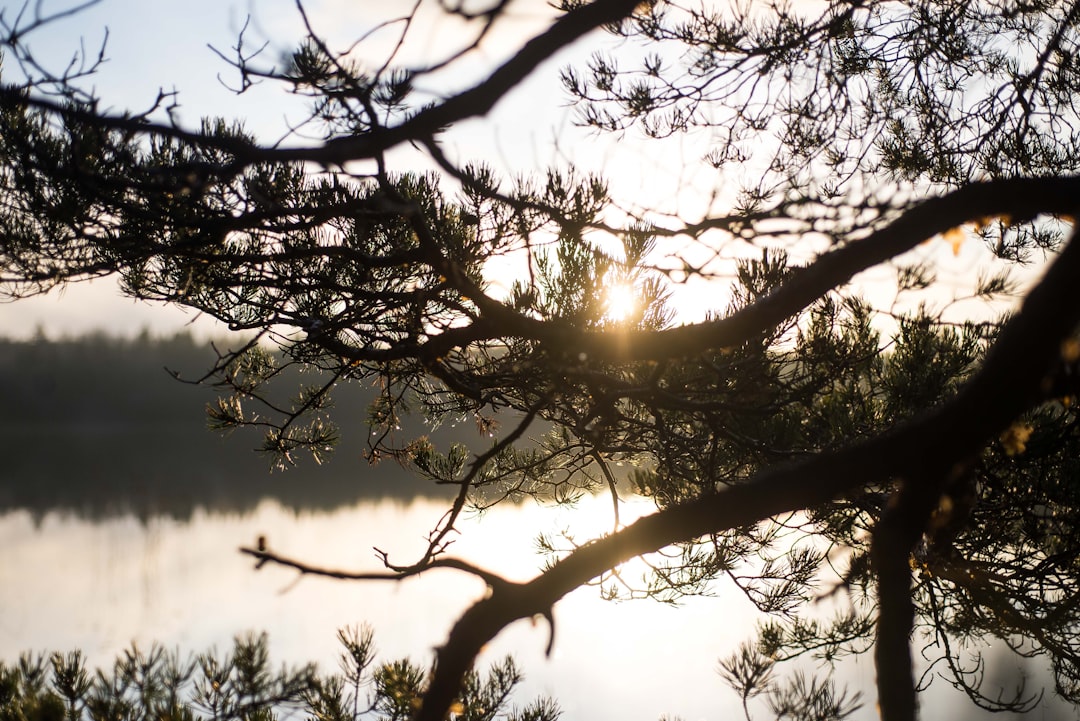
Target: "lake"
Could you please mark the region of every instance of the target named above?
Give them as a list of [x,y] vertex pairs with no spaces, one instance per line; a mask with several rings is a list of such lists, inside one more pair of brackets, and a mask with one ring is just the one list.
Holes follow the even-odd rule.
[[[375,545],[399,562],[413,561],[448,502],[393,462],[370,466],[361,459],[369,432],[364,423],[372,389],[359,386],[342,389],[335,415],[343,430],[343,443],[330,463],[269,474],[266,461],[250,452],[260,438],[239,432],[227,438],[206,432],[202,407],[215,393],[175,382],[162,367],[197,375],[216,357],[188,335],[156,340],[145,334],[132,340],[100,337],[21,343],[0,340],[0,627],[0,661],[13,662],[21,651],[84,650],[92,665],[107,665],[134,641],[145,648],[155,641],[187,653],[230,648],[234,636],[249,630],[269,632],[271,654],[279,662],[294,665],[316,660],[325,669],[336,670],[336,629],[365,622],[373,626],[383,661],[409,656],[425,667],[455,620],[484,590],[476,579],[442,569],[398,583],[350,583],[307,577],[274,566],[258,570],[236,549],[266,535],[273,550],[305,561],[352,570],[378,570]],[[595,588],[580,589],[556,606],[557,633],[552,658],[544,657],[548,628],[520,621],[497,638],[481,659],[482,667],[512,652],[527,677],[513,701],[522,706],[538,694],[552,695],[564,709],[564,721],[654,721],[664,714],[686,720],[742,718],[741,703],[716,673],[717,662],[753,634],[756,617],[748,601],[730,585],[718,584],[716,597],[688,599],[676,608],[649,601],[608,603]],[[609,498],[587,499],[573,512],[507,504],[462,521],[452,554],[513,578],[530,579],[542,565],[534,544],[537,533],[568,528],[584,539],[612,526]],[[938,678],[922,699],[925,718],[989,718]],[[872,658],[840,663],[837,678],[862,691],[865,704],[854,720],[875,719]],[[475,432],[465,423],[440,429],[406,428],[402,435],[427,434],[442,443],[475,441]],[[1041,721],[1076,718],[1076,712],[1046,703],[1032,715]],[[652,508],[647,501],[629,501],[622,514],[624,522]],[[989,678],[1006,677],[1016,668],[991,665]],[[642,567],[631,562],[623,573],[631,579]]]
[[[297,575],[280,567],[255,568],[237,549],[265,534],[273,550],[305,561],[348,570],[379,570],[376,545],[399,563],[416,559],[428,532],[447,508],[447,499],[422,497],[404,478],[370,478],[376,471],[343,458],[327,467],[306,467],[270,477],[245,449],[201,432],[138,433],[128,428],[112,433],[4,433],[6,466],[0,480],[0,660],[13,661],[21,651],[84,650],[92,665],[109,665],[116,654],[134,642],[145,648],[155,641],[185,653],[228,648],[236,633],[267,630],[273,659],[292,665],[316,660],[323,669],[336,669],[336,629],[350,624],[370,623],[383,661],[408,656],[425,666],[461,612],[485,591],[476,579],[442,568],[403,582],[343,582]],[[650,601],[606,603],[595,588],[582,588],[557,604],[554,653],[546,659],[547,626],[520,622],[502,633],[480,659],[481,668],[512,653],[527,677],[513,700],[521,706],[540,693],[557,698],[567,720],[680,718],[685,720],[742,718],[740,701],[717,674],[717,662],[752,634],[756,616],[748,601],[730,586],[719,585],[716,597],[688,599],[675,608]],[[598,496],[567,510],[508,504],[462,521],[452,554],[519,581],[534,576],[543,562],[534,544],[538,532],[567,529],[584,539],[612,527],[610,498]],[[853,719],[875,719],[872,659],[868,656],[838,665],[837,679],[863,691],[865,705]],[[939,679],[923,697],[924,708],[972,718],[981,717],[967,701]],[[623,523],[652,509],[648,501],[630,500],[622,512]],[[1033,719],[1076,718],[1044,703]],[[364,495],[371,487],[397,493],[393,496]],[[630,563],[623,573],[632,579],[643,567]],[[379,465],[377,472],[400,473],[394,466]]]
[[[334,668],[336,628],[365,621],[374,627],[381,659],[409,656],[426,664],[429,650],[443,641],[454,619],[484,591],[475,579],[444,569],[398,583],[350,583],[307,577],[300,580],[289,570],[267,567],[259,571],[235,549],[265,533],[274,548],[295,557],[351,569],[378,569],[372,546],[377,545],[402,562],[421,549],[425,534],[445,509],[445,501],[421,499],[365,501],[332,511],[297,512],[268,499],[245,515],[197,511],[188,521],[159,517],[143,520],[130,515],[92,522],[69,513],[48,513],[36,520],[28,511],[9,511],[0,517],[0,609],[0,654],[9,661],[22,649],[84,649],[92,664],[106,664],[133,641],[144,647],[155,641],[187,651],[227,647],[233,635],[248,629],[269,631],[273,657],[289,664],[315,659],[323,668]],[[604,603],[596,589],[581,589],[556,608],[557,634],[552,658],[543,657],[548,628],[521,622],[507,630],[485,653],[481,666],[512,652],[527,676],[516,701],[523,704],[538,693],[556,696],[569,719],[627,718],[654,719],[667,712],[688,719],[727,717],[738,701],[715,672],[716,658],[732,649],[751,629],[746,601],[730,596],[690,600],[676,609],[652,602]],[[545,527],[546,512],[533,506],[506,506],[467,521],[453,553],[519,580],[535,575],[541,561],[534,549],[535,532]],[[611,522],[609,499],[588,499],[578,510],[588,525]],[[583,531],[582,523],[564,514],[560,521]]]

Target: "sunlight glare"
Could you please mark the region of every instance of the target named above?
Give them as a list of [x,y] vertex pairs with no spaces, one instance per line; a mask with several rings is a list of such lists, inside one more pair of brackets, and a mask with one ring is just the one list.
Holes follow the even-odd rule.
[[628,283],[619,283],[605,288],[605,318],[616,323],[626,321],[639,310],[639,303],[633,286]]

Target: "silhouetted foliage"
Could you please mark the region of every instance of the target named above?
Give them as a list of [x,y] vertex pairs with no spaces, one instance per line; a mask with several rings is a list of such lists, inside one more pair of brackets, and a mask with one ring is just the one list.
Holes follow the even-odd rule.
[[[554,630],[554,604],[582,584],[598,583],[605,593],[675,600],[724,580],[737,584],[764,614],[759,636],[721,666],[744,700],[767,696],[773,714],[798,718],[845,718],[859,701],[819,679],[773,675],[779,661],[873,652],[882,717],[913,720],[920,681],[913,676],[912,645],[929,658],[931,670],[989,709],[1029,709],[1039,694],[984,688],[977,644],[996,638],[1022,656],[1045,656],[1054,668],[1056,694],[1080,703],[1077,585],[1076,371],[1080,246],[1066,239],[1080,206],[1077,97],[1080,3],[878,0],[798,5],[595,0],[566,3],[475,86],[444,95],[430,91],[509,25],[513,3],[438,4],[379,26],[400,40],[388,51],[368,34],[336,51],[299,5],[306,38],[283,62],[236,43],[238,88],[270,80],[311,102],[288,142],[263,142],[229,120],[207,119],[195,130],[174,122],[168,93],[144,113],[110,113],[84,80],[97,69],[93,54],[51,73],[24,41],[50,25],[37,6],[5,25],[9,65],[0,92],[0,253],[5,293],[20,298],[86,278],[113,274],[131,296],[185,305],[252,336],[216,357],[209,378],[227,393],[210,408],[213,427],[263,430],[262,448],[286,468],[304,453],[321,460],[339,437],[330,407],[338,387],[369,384],[367,458],[393,458],[455,494],[419,560],[373,572],[337,572],[262,546],[244,550],[258,560],[342,578],[399,579],[440,565],[480,576],[491,592],[464,613],[439,651],[416,719],[444,719],[484,644],[515,619],[544,617]],[[620,198],[604,178],[561,163],[511,180],[449,152],[441,141],[458,123],[486,113],[559,51],[581,39],[599,52],[561,74],[580,121],[599,132],[622,132],[626,141],[708,131],[712,149],[694,171],[717,170],[705,209],[691,217],[663,198]],[[552,565],[528,583],[513,583],[446,553],[462,510],[525,497],[558,503],[603,490],[619,508],[619,467],[659,510],[592,542],[547,539]],[[956,253],[977,245],[992,268],[952,292],[917,246],[938,237]],[[727,278],[730,303],[682,326],[668,295],[676,283]],[[402,424],[412,414],[433,427],[468,420],[486,445],[439,447]],[[461,30],[419,63],[405,56],[427,9]],[[873,268],[896,276],[890,299],[873,301],[852,279]],[[948,302],[1001,301],[1023,293],[1023,306],[1002,320]],[[390,152],[412,144],[439,172],[396,172]],[[844,600],[832,623],[808,620],[806,602],[824,593]],[[1009,269],[1056,254],[1040,281],[1015,285]],[[618,573],[619,564],[645,553],[655,572],[639,582]],[[626,314],[612,312],[615,287],[638,301]],[[419,678],[404,668],[382,684],[416,687]],[[390,704],[380,710],[393,718],[413,712]]]
[[[364,626],[340,629],[339,672],[322,674],[315,665],[274,670],[270,660],[267,634],[237,636],[230,652],[207,651],[186,659],[155,644],[147,651],[134,646],[120,654],[111,668],[88,670],[82,651],[42,655],[26,653],[10,666],[0,661],[0,718],[4,721],[75,721],[122,718],[182,721],[265,721],[296,716],[329,721],[388,720],[407,718],[415,709],[425,681],[426,672],[407,659],[377,663],[372,631]],[[523,677],[509,656],[484,674],[470,673],[453,708],[455,718],[479,721],[554,721],[562,715],[556,703],[542,697],[520,709],[509,705],[510,694]]]

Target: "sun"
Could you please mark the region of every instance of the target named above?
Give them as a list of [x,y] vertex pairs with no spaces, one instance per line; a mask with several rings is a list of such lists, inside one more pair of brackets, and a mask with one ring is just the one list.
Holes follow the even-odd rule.
[[605,288],[604,296],[605,312],[605,318],[614,322],[622,322],[627,320],[639,309],[639,302],[632,284],[626,283],[616,283]]

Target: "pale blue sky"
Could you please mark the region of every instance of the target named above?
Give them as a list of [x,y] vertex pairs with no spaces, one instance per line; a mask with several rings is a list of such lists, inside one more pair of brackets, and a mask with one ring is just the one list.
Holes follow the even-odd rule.
[[[91,82],[108,107],[141,109],[149,106],[160,89],[180,91],[180,118],[194,128],[206,114],[242,118],[248,129],[267,139],[278,139],[291,121],[303,117],[303,108],[277,86],[267,83],[238,97],[222,84],[234,81],[236,73],[207,46],[228,53],[249,16],[249,41],[254,47],[269,39],[267,63],[288,52],[303,34],[294,0],[188,0],[180,3],[151,0],[101,0],[93,7],[29,37],[34,52],[53,69],[60,70],[82,43],[95,53],[108,27],[108,62]],[[634,133],[599,137],[571,125],[572,110],[558,84],[558,67],[569,62],[579,63],[598,47],[596,35],[563,52],[497,105],[491,117],[462,124],[443,138],[444,150],[453,158],[485,161],[510,178],[556,163],[571,162],[586,170],[602,172],[627,207],[677,215],[690,222],[701,217],[710,202],[715,210],[727,182],[701,161],[710,146],[708,133],[700,132],[642,144]],[[148,326],[154,333],[169,333],[188,325],[200,334],[217,333],[215,325],[183,309],[136,302],[120,295],[112,281],[72,285],[41,298],[0,304],[0,336],[29,337],[40,326],[51,337],[101,330],[131,335]],[[440,95],[477,81],[516,48],[524,34],[545,27],[551,12],[544,0],[518,0],[510,6],[511,20],[453,72],[429,77],[421,88]],[[336,48],[345,48],[388,13],[406,11],[413,3],[383,0],[310,0],[306,6],[314,26]],[[446,46],[467,41],[461,26],[433,13],[415,24],[403,59],[414,62],[446,52]],[[684,321],[699,318],[707,310],[723,310],[727,301],[725,286],[699,280],[674,290]],[[976,265],[986,260],[977,243],[968,243],[957,259],[942,246],[918,251],[933,252],[939,270],[955,274],[958,285],[969,283]],[[395,170],[430,167],[425,157],[406,145],[390,157]],[[365,55],[380,63],[393,36],[385,32],[367,40]],[[21,5],[21,0],[0,0],[0,7],[9,21]],[[75,1],[42,2],[47,12],[71,6]],[[869,282],[887,281],[890,271],[882,268]]]
[[[183,4],[133,0],[102,0],[93,8],[55,24],[31,37],[31,48],[58,71],[83,42],[94,53],[108,27],[108,63],[92,82],[108,107],[145,109],[161,89],[180,91],[180,118],[193,127],[203,115],[242,117],[249,130],[275,140],[304,112],[281,88],[268,83],[238,98],[224,86],[237,76],[207,45],[229,54],[247,17],[252,18],[248,36],[253,47],[269,39],[268,62],[289,51],[301,36],[301,19],[292,0],[189,0]],[[697,183],[687,169],[708,150],[702,138],[680,138],[643,147],[628,145],[634,137],[597,137],[571,126],[572,110],[558,84],[558,67],[572,60],[580,62],[595,49],[595,37],[560,54],[501,102],[490,117],[461,124],[443,138],[444,149],[450,157],[487,162],[510,178],[565,161],[605,174],[625,198],[640,198],[643,206],[667,205],[671,213],[680,210],[679,188],[692,187],[710,195],[713,177]],[[123,298],[110,281],[76,284],[49,296],[0,306],[0,335],[28,337],[40,326],[50,337],[101,329],[131,335],[146,327],[163,334],[190,323],[195,315],[178,308],[164,308]],[[419,87],[437,96],[478,81],[518,46],[524,33],[544,28],[552,13],[545,0],[519,0],[509,7],[508,20],[478,50],[446,72],[427,78]],[[344,48],[390,12],[404,12],[412,3],[377,0],[312,0],[305,4],[314,27],[337,48]],[[461,26],[437,13],[429,13],[416,23],[402,55],[407,62],[427,60],[468,39]],[[429,167],[429,160],[406,146],[390,157],[395,170]],[[394,34],[385,31],[369,39],[365,45],[373,62],[382,62]],[[20,4],[0,0],[9,18]],[[205,319],[191,327],[202,333],[213,328]],[[68,3],[44,3],[49,11],[72,5]]]
[[[267,139],[278,139],[303,113],[303,105],[269,82],[238,97],[222,83],[236,86],[237,73],[207,46],[229,54],[246,19],[250,17],[248,37],[253,47],[270,40],[265,56],[270,63],[294,47],[302,32],[301,18],[292,0],[187,0],[181,4],[141,0],[101,0],[97,5],[30,35],[29,46],[49,68],[59,72],[81,46],[95,54],[108,28],[107,62],[90,81],[107,108],[146,108],[161,90],[179,90],[180,119],[193,128],[206,114],[242,118],[248,129]],[[72,285],[39,298],[0,304],[0,336],[27,337],[41,326],[50,337],[98,329],[131,335],[148,326],[156,332],[166,333],[189,324],[195,316],[188,310],[136,302],[121,296],[111,281]],[[482,157],[513,174],[548,161],[552,157],[551,138],[565,133],[568,112],[558,94],[557,74],[548,72],[527,88],[533,100],[525,106],[508,98],[490,120],[469,123],[447,138],[447,151],[462,157]],[[339,47],[346,46],[389,12],[405,11],[412,2],[317,0],[305,4],[314,26]],[[478,79],[513,47],[509,35],[530,27],[541,27],[551,12],[541,0],[521,0],[510,9],[514,18],[502,36],[496,36],[450,77],[444,75],[432,81],[463,86]],[[445,20],[415,24],[412,60],[438,49],[442,38],[462,41],[462,29]],[[426,167],[427,160],[407,147],[393,156],[397,168]],[[370,39],[373,62],[382,62],[380,47],[385,47],[391,35],[385,32]],[[0,0],[0,7],[10,23],[22,5],[21,0]],[[46,14],[77,4],[72,2],[44,2]],[[205,332],[213,327],[205,318],[192,327]],[[541,107],[551,120],[536,122]],[[537,104],[537,95],[552,99],[549,104]]]

